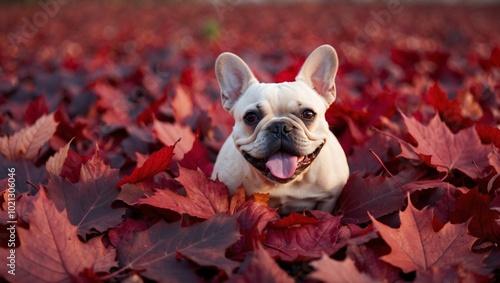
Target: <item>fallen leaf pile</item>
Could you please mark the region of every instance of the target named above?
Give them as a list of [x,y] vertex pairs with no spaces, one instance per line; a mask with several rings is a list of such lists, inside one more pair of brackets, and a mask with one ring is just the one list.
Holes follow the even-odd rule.
[[[230,1],[190,4],[150,2],[142,3],[42,1],[37,5],[3,5],[0,14],[0,275],[7,281],[20,282],[303,282],[493,282],[500,279],[500,129],[500,19],[498,6],[422,6],[401,2],[396,10],[384,4],[306,4],[254,5]],[[268,205],[268,195],[246,195],[242,188],[231,196],[223,183],[209,179],[216,156],[233,125],[232,117],[223,110],[213,69],[215,59],[221,52],[232,51],[246,60],[262,82],[292,81],[305,58],[316,47],[327,42],[336,48],[341,62],[336,80],[338,97],[325,116],[348,156],[350,177],[333,211],[308,211],[282,216]],[[14,265],[8,265],[10,255],[15,254]]]

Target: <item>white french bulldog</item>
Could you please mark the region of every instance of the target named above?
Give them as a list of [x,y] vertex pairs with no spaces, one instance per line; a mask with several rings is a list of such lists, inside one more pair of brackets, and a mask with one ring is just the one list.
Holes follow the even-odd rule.
[[306,60],[294,82],[274,83],[259,83],[243,59],[231,53],[224,53],[219,56],[215,65],[216,76],[221,88],[222,106],[234,116],[235,124],[231,135],[224,144],[217,158],[212,175],[212,179],[218,179],[227,185],[232,194],[241,184],[248,194],[261,193],[270,195],[270,206],[279,207],[279,212],[285,214],[306,209],[319,209],[331,212],[349,175],[349,170],[345,154],[338,141],[330,130],[325,118],[325,112],[336,97],[335,84],[334,80],[338,67],[338,59],[334,48],[328,45],[323,45],[314,50]]

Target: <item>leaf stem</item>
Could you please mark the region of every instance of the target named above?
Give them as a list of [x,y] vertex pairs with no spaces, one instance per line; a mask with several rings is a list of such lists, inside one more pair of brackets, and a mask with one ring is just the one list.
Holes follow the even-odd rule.
[[387,173],[393,178],[400,188],[403,193],[405,193],[405,191],[402,185],[388,169],[383,163],[379,156],[375,153],[373,149],[370,148],[369,150],[372,154],[378,161]]
[[100,280],[104,281],[112,279],[117,276],[126,271],[129,268],[126,266],[123,267],[117,270],[112,273],[99,277]]

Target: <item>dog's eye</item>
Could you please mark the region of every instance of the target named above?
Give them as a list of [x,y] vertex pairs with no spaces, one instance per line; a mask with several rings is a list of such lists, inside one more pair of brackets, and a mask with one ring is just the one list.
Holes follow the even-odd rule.
[[250,112],[246,114],[245,113],[244,119],[247,124],[250,125],[254,124],[258,119],[257,113],[256,115],[254,112]]
[[305,119],[310,120],[314,118],[316,114],[315,112],[309,109],[307,109],[303,111],[301,116]]

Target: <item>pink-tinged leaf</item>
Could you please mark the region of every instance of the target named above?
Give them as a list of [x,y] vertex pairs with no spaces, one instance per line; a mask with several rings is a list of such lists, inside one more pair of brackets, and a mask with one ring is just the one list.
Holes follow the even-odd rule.
[[491,166],[495,169],[498,174],[500,174],[500,151],[499,149],[495,147],[488,155],[488,160]]
[[441,180],[418,180],[420,181],[411,182],[404,185],[403,186],[405,192],[413,193],[417,191],[420,191],[435,188],[443,190],[449,190],[454,191],[456,188],[452,184],[445,182]]
[[110,85],[106,83],[97,82],[93,89],[99,98],[98,102],[96,104],[99,109],[104,109],[105,111],[102,116],[102,120],[108,125],[124,126],[125,127],[131,124],[132,122],[129,112],[133,107],[127,99],[121,90]]
[[194,105],[192,96],[188,94],[184,88],[180,85],[175,86],[175,95],[173,99],[169,102],[171,103],[176,121],[182,123],[186,122],[187,119],[193,115]]
[[367,274],[360,272],[356,266],[354,261],[348,257],[342,261],[337,261],[330,258],[324,253],[320,259],[312,262],[309,264],[315,268],[315,270],[309,276],[308,278],[318,280],[323,282],[354,283],[361,283],[382,282],[382,281],[374,279]]
[[161,122],[155,119],[154,118],[153,125],[153,133],[157,139],[165,145],[170,145],[176,143],[174,151],[175,155],[174,160],[182,160],[185,154],[190,151],[194,141],[196,139],[195,135],[192,130],[188,126],[184,126],[179,124],[174,124]]
[[311,215],[319,221],[319,224],[312,224],[294,225],[284,228],[274,228],[268,227],[264,242],[264,246],[272,256],[288,262],[301,260],[308,258],[319,258],[323,253],[332,254],[336,252],[346,244],[346,240],[350,235],[349,229],[345,226],[341,226],[340,221],[340,216],[335,217],[326,212],[320,211],[310,211]]
[[47,172],[58,176],[60,175],[63,169],[63,166],[68,155],[68,153],[72,139],[71,141],[67,143],[64,147],[60,148],[57,153],[52,156],[47,160],[46,167]]
[[394,179],[380,175],[375,177],[362,178],[356,173],[350,176],[337,202],[335,211],[342,215],[342,223],[364,223],[370,220],[367,212],[370,212],[373,216],[377,218],[398,210],[403,208],[405,196],[401,189]]
[[294,283],[296,281],[283,270],[279,266],[276,262],[260,244],[254,249],[254,251],[248,255],[240,270],[230,278],[228,282],[233,283],[243,283],[266,282]]
[[131,175],[125,177],[115,185],[118,189],[120,187],[124,184],[129,183],[135,184],[143,181],[161,172],[166,170],[170,165],[171,160],[174,153],[174,149],[176,145],[174,141],[174,145],[170,146],[166,146],[158,151],[153,153],[144,163],[141,167],[135,168]]
[[146,231],[136,233],[130,241],[122,241],[118,249],[118,257],[121,265],[137,271],[143,271],[141,274],[153,280],[162,281],[167,278],[171,282],[196,282],[197,278],[189,261],[178,257],[181,255],[201,266],[215,266],[230,275],[237,264],[225,257],[225,250],[239,238],[238,226],[234,217],[223,214],[218,214],[205,221],[182,229],[179,223],[169,224],[162,222],[156,224]]
[[33,124],[41,117],[49,113],[49,109],[46,101],[44,95],[40,95],[35,99],[30,101],[27,108],[26,107],[25,121],[28,125],[32,125]]
[[[17,227],[17,235],[20,241],[20,246],[15,249],[16,262],[14,282],[69,282],[86,269],[90,269],[96,272],[108,272],[117,265],[115,261],[116,253],[115,249],[106,249],[102,243],[100,237],[96,237],[85,243],[80,242],[77,233],[77,228],[71,225],[68,220],[66,211],[58,212],[55,206],[46,196],[42,189],[32,201],[32,211],[28,214],[29,220],[29,229]],[[1,248],[0,252],[2,259],[7,257],[9,250]],[[0,271],[3,275],[7,274],[7,264],[1,264]]]
[[226,185],[221,182],[208,179],[203,172],[190,170],[180,167],[180,175],[177,179],[184,187],[186,191],[186,197],[167,189],[163,190],[157,190],[153,196],[138,200],[136,204],[144,204],[163,209],[169,209],[181,214],[184,213],[204,219],[207,219],[220,212],[226,212],[229,208],[229,194]]
[[[483,178],[482,171],[489,165],[487,155],[491,150],[491,146],[482,145],[476,131],[473,126],[462,130],[455,135],[437,115],[432,118],[428,125],[423,125],[414,118],[409,118],[403,114],[404,121],[410,133],[418,143],[417,147],[410,146],[421,158],[424,162],[442,172],[448,172],[454,169],[460,170],[462,172],[473,178]],[[414,157],[403,153],[401,156],[408,158],[413,159]]]
[[432,209],[425,208],[421,211],[417,210],[410,201],[406,210],[399,213],[401,224],[399,228],[392,228],[381,223],[371,216],[372,221],[386,243],[390,246],[391,250],[390,254],[381,257],[381,259],[391,264],[400,268],[406,273],[418,270],[427,270],[431,268],[444,268],[461,264],[467,269],[479,273],[485,273],[490,272],[483,266],[482,261],[488,254],[481,254],[473,253],[471,249],[473,244],[477,239],[467,234],[467,223],[457,224],[446,223],[441,230],[434,232],[432,224]]
[[32,160],[38,157],[39,152],[44,145],[45,145],[55,132],[58,124],[54,119],[54,114],[49,115],[44,115],[37,120],[32,126],[25,128],[11,136],[8,136],[0,138],[0,151],[9,161],[15,161],[21,158]]
[[115,169],[111,169],[102,161],[97,152],[86,164],[82,165],[80,176],[80,180],[74,184],[65,178],[60,177],[52,174],[46,188],[49,196],[54,202],[60,211],[66,208],[70,223],[78,227],[78,234],[84,238],[94,231],[103,232],[108,229],[115,226],[122,221],[122,216],[125,212],[125,208],[121,208],[113,209],[110,204],[117,199],[119,192],[115,185],[118,180],[118,171]]
[[452,223],[463,223],[470,219],[468,230],[471,235],[480,238],[485,237],[496,243],[500,243],[500,226],[498,222],[500,219],[500,212],[490,209],[490,205],[492,201],[491,195],[481,194],[477,189],[473,189],[464,194],[459,191],[457,193],[455,211],[450,211],[450,219]]

